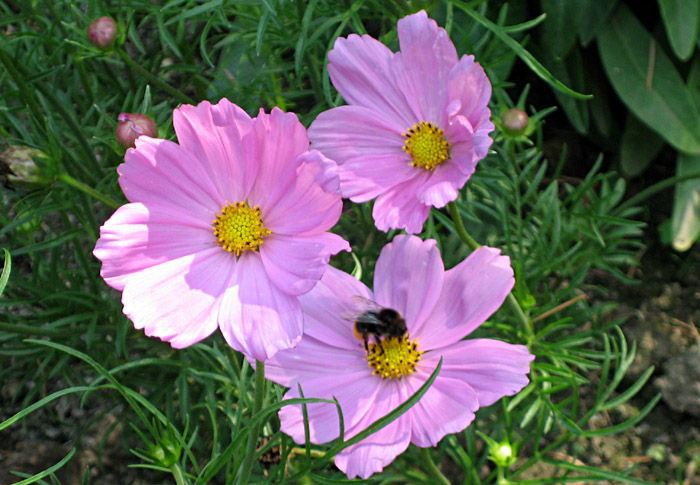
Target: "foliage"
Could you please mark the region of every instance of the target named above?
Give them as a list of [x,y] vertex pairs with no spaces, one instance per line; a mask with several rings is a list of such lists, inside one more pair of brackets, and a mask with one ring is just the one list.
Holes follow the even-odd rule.
[[[675,199],[670,222],[670,238],[673,249],[686,251],[700,235],[700,187],[696,176],[700,171],[698,156],[700,152],[700,98],[697,90],[699,70],[697,46],[700,5],[697,1],[659,0],[640,9],[637,3],[597,0],[587,0],[580,5],[558,0],[541,0],[540,7],[547,16],[539,33],[537,50],[546,66],[561,79],[581,91],[593,93],[598,100],[588,103],[556,94],[572,125],[581,133],[590,135],[603,146],[618,152],[620,171],[627,177],[639,177],[656,158],[667,143],[676,153],[676,175],[680,177],[694,175],[692,179],[683,181],[676,186]],[[613,109],[613,91],[628,110],[622,120]],[[658,8],[657,16],[650,14],[649,7]]]

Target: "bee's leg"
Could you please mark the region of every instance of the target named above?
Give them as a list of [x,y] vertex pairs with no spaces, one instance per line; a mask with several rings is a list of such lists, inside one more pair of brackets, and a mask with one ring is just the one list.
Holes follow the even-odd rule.
[[382,345],[382,341],[380,337],[376,335],[375,336],[375,340],[377,344],[381,351],[381,354],[379,355],[383,355],[384,353],[384,349]]
[[366,350],[367,355],[368,354],[370,353],[369,348],[369,343],[368,341],[369,337],[367,333],[365,333],[364,335],[363,333],[364,346]]

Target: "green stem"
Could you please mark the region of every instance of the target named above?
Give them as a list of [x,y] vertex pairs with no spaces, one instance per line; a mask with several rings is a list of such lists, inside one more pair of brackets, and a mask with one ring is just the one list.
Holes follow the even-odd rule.
[[119,47],[115,50],[129,67],[145,78],[150,82],[167,93],[175,97],[180,103],[189,104],[196,104],[195,101],[177,89],[162,81],[156,76],[142,67],[142,66],[128,56],[124,50]]
[[472,251],[477,249],[482,246],[474,240],[467,232],[460,214],[456,204],[453,200],[453,202],[448,203],[448,209],[458,234],[462,240]]
[[434,479],[434,483],[442,485],[450,485],[449,481],[442,473],[435,464],[433,460],[430,452],[430,448],[420,448],[420,452],[426,468],[429,473]]
[[179,463],[174,463],[171,467],[171,472],[175,480],[176,484],[177,485],[184,485],[188,482],[186,482],[181,469]]
[[690,173],[668,178],[650,186],[633,196],[623,203],[615,210],[615,214],[620,214],[625,210],[639,203],[661,191],[673,186],[681,182],[693,179],[700,178],[700,172],[696,171]]
[[[455,201],[448,203],[448,209],[458,234],[462,240],[470,249],[475,250],[482,246],[472,238],[467,232]],[[532,336],[533,332],[532,326],[530,320],[522,309],[517,300],[511,292],[506,298],[506,303],[519,322],[526,331],[528,335]]]
[[111,199],[98,192],[91,187],[75,179],[69,175],[65,173],[58,174],[58,179],[70,186],[76,188],[98,200],[111,207],[116,209],[123,205]]
[[[245,454],[243,462],[239,471],[239,478],[237,483],[243,485],[247,484],[248,482],[254,459],[260,425],[260,423],[252,426],[249,431]],[[256,361],[256,381],[253,407],[251,416],[255,416],[262,408],[263,401],[265,390],[265,367],[264,362]]]

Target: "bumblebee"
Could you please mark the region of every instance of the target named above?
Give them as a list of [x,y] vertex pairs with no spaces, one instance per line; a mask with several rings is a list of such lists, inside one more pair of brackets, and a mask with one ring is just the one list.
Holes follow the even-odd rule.
[[369,355],[369,339],[370,335],[374,337],[375,342],[383,354],[382,338],[387,339],[397,337],[402,337],[407,331],[407,329],[405,321],[399,312],[390,308],[384,308],[371,300],[358,296],[353,296],[352,298],[359,310],[352,312],[346,312],[341,315],[344,319],[354,322],[353,331],[356,338],[364,342],[364,347]]

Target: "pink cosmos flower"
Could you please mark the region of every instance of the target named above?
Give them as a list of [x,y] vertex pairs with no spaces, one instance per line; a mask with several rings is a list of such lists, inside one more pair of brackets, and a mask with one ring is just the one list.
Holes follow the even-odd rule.
[[[351,478],[358,476],[365,478],[381,470],[412,443],[420,447],[434,446],[447,434],[461,431],[471,423],[478,408],[490,405],[502,397],[515,394],[528,383],[529,364],[534,358],[525,346],[487,339],[462,340],[498,309],[513,286],[514,280],[509,258],[495,249],[484,247],[475,251],[464,261],[446,272],[434,240],[421,241],[417,236],[398,236],[383,249],[375,267],[374,293],[348,274],[330,267],[316,287],[300,298],[305,317],[305,335],[296,348],[280,352],[265,365],[268,378],[290,388],[284,398],[299,397],[297,383],[306,397],[337,399],[343,412],[346,439],[355,435],[377,419],[387,414],[415,393],[435,369],[442,356],[441,372],[421,400],[395,421],[336,456],[335,464]],[[353,323],[346,318],[366,298],[380,306],[398,311],[405,320],[407,332],[402,338],[381,338],[382,352],[374,336],[370,335],[369,356],[362,340],[353,335]],[[339,421],[335,404],[307,404],[311,442],[319,444],[336,439],[339,434]],[[279,411],[281,429],[300,444],[306,440],[301,406],[286,406]]]
[[339,164],[341,194],[355,202],[364,202],[376,197],[373,214],[377,228],[384,231],[394,228],[405,228],[408,233],[420,233],[432,205],[439,208],[458,198],[458,192],[474,171],[478,161],[485,157],[492,141],[487,134],[494,129],[487,104],[491,95],[491,86],[481,66],[470,56],[458,57],[454,46],[445,31],[421,11],[398,21],[399,52],[395,53],[378,41],[367,35],[337,39],[329,57],[328,69],[332,82],[348,104],[320,114],[308,131],[312,146]]
[[180,144],[141,135],[136,141],[136,148],[127,150],[124,163],[118,167],[119,182],[130,203],[120,207],[104,225],[93,254],[102,261],[101,275],[110,286],[123,291],[124,312],[145,335],[160,337],[178,349],[196,343],[220,328],[228,344],[256,360],[265,360],[281,349],[292,347],[301,339],[303,318],[298,297],[314,287],[325,271],[330,255],[350,248],[345,240],[327,231],[337,222],[342,209],[335,163],[316,151],[310,151],[305,129],[294,114],[276,109],[253,118],[224,98],[215,106],[205,101],[196,106],[185,105],[174,111],[173,124]]

